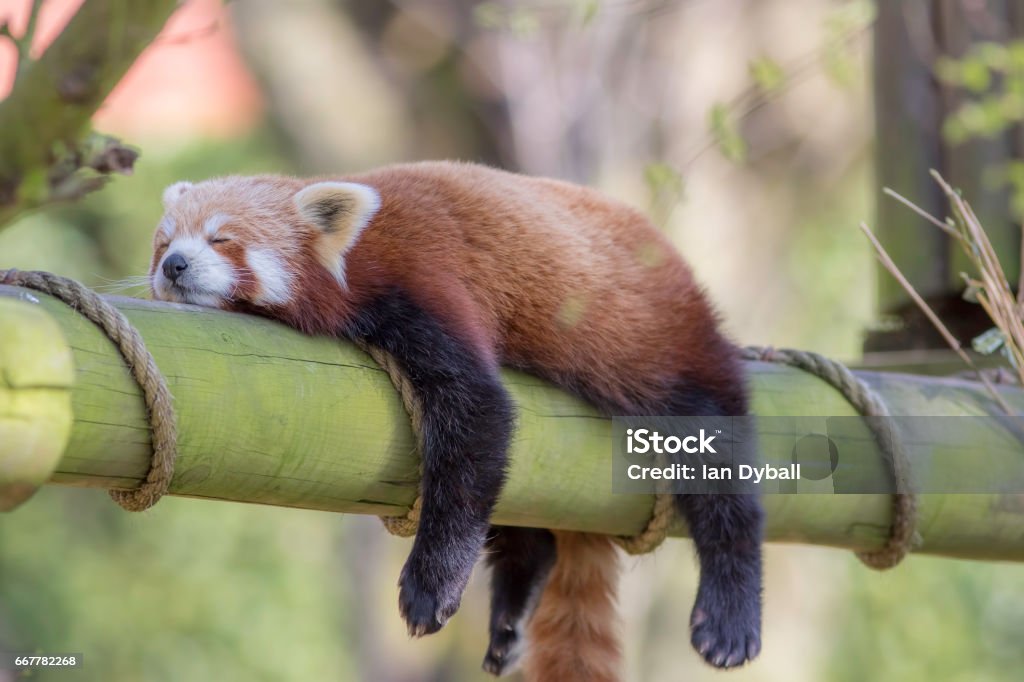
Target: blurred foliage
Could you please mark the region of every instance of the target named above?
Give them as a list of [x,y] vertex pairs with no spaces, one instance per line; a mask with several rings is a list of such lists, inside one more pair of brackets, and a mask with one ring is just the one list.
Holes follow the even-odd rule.
[[715,145],[728,160],[741,163],[747,159],[747,143],[741,131],[743,120],[758,110],[770,100],[781,95],[785,89],[800,80],[818,72],[824,73],[839,88],[850,90],[862,72],[856,49],[856,38],[863,35],[873,24],[877,13],[873,0],[846,0],[835,5],[826,13],[822,28],[823,40],[818,48],[787,64],[781,63],[767,55],[760,55],[747,64],[752,85],[728,103],[716,103],[709,112],[710,134]]
[[710,131],[717,146],[723,155],[731,161],[742,162],[747,158],[747,143],[739,131],[736,115],[725,105],[718,104],[713,106],[709,114]]
[[497,2],[483,2],[474,6],[473,15],[478,26],[484,29],[506,31],[518,38],[527,39],[536,35],[540,24],[539,19],[535,11],[531,8],[514,6]]
[[825,678],[834,682],[859,682],[865,679],[959,682],[1007,681],[1019,679],[1024,666],[1024,649],[1020,645],[1020,633],[1024,631],[1024,571],[1014,565],[921,558],[912,558],[895,570],[879,574],[859,567],[849,569],[849,591],[830,626],[835,629]]
[[962,58],[940,57],[936,63],[936,74],[945,84],[963,89],[972,96],[947,118],[943,127],[943,133],[948,141],[957,144],[976,137],[992,137],[1004,133],[1012,124],[1024,121],[1024,41],[1014,41],[1005,44],[990,42],[978,43]]
[[683,198],[685,185],[682,176],[672,165],[662,162],[656,162],[647,165],[644,170],[644,178],[650,197],[650,215],[655,224],[665,229],[673,209]]
[[[976,139],[992,139],[1006,134],[1015,126],[1024,122],[1024,39],[1005,43],[985,42],[974,44],[962,58],[940,57],[936,62],[936,75],[944,84],[964,94],[964,101],[945,118],[942,130],[943,136],[950,144],[957,145]],[[1024,218],[1024,161],[1014,159],[1003,163],[993,164],[986,168],[984,182],[992,190],[1007,188],[1010,192],[1011,209],[1017,219]]]
[[39,670],[26,679],[177,682],[181,680],[270,681],[351,678],[353,652],[340,632],[352,615],[343,610],[345,583],[332,574],[339,527],[336,516],[272,508],[168,499],[141,517],[129,515],[96,491],[45,489],[0,525],[0,647],[7,651],[75,652],[83,654],[84,666],[75,671]]
[[750,73],[752,78],[760,90],[769,93],[773,92],[781,88],[785,81],[786,74],[782,66],[770,58],[766,57],[760,57],[750,63]]
[[[401,154],[477,158],[534,172],[589,179],[627,200],[649,200],[651,216],[688,252],[703,281],[719,277],[711,292],[747,340],[796,345],[852,356],[859,348],[857,333],[871,314],[872,258],[851,225],[870,208],[872,188],[868,147],[857,134],[827,143],[811,140],[803,120],[760,105],[790,91],[809,74],[826,74],[842,110],[863,110],[864,63],[850,36],[862,35],[875,14],[871,0],[825,3],[824,21],[802,29],[816,31],[818,49],[794,63],[770,56],[790,39],[757,20],[763,3],[752,3],[738,36],[725,41],[716,32],[692,51],[717,70],[725,53],[752,82],[746,94],[722,105],[695,104],[694,131],[669,120],[671,103],[645,107],[684,76],[647,54],[677,43],[690,15],[672,23],[665,10],[704,11],[716,3],[653,3],[601,0],[559,2],[414,3],[431,21],[413,21],[411,3],[311,3],[358,33],[329,34],[367,52],[368,71],[393,88],[396,119],[410,130],[386,129],[385,136],[410,139]],[[135,680],[434,680],[446,682],[487,678],[478,670],[486,627],[486,598],[477,585],[444,633],[414,643],[406,639],[395,606],[394,584],[408,545],[332,514],[168,498],[146,514],[127,515],[99,492],[50,488],[0,520],[0,648],[84,652],[86,667],[32,679]],[[878,574],[835,552],[786,547],[772,550],[795,560],[767,572],[766,602],[783,605],[765,618],[766,648],[759,663],[725,676],[732,680],[1019,680],[1024,585],[1020,567],[914,558],[891,573]],[[145,274],[163,187],[175,181],[235,173],[323,170],[292,139],[265,131],[232,141],[193,140],[185,149],[143,140],[134,174],[77,204],[31,214],[0,234],[0,267],[52,270],[113,291],[124,276]],[[640,592],[648,605],[627,634],[645,681],[674,679],[721,680],[723,675],[702,665],[688,645],[687,620],[697,575],[685,543],[672,543],[633,571],[622,600],[627,612]],[[288,120],[311,135],[306,150],[327,147],[328,131],[314,128],[309,110],[288,118],[277,112],[285,105],[311,106],[273,83],[295,83],[294,73],[268,78],[300,39],[277,30],[283,15],[271,15],[269,31],[241,30],[240,40],[268,59],[256,69],[268,99],[269,130],[279,132]],[[535,140],[535,125],[564,118],[565,125],[540,139],[556,142],[580,158],[559,167],[532,166],[509,140]],[[358,117],[361,103],[348,89],[354,68],[327,64],[328,80],[303,76],[315,95],[340,82],[342,99],[327,102],[337,130]],[[715,164],[705,176],[680,162],[671,143],[688,135],[711,143],[740,165]],[[955,77],[974,88],[1006,79],[988,57]],[[435,57],[416,66],[395,56],[418,37]],[[607,64],[581,59],[581,70],[561,69],[591,48],[590,40],[613,53]],[[570,83],[604,79],[598,99],[573,101]],[[337,170],[368,157],[354,155],[346,138],[328,160]],[[823,593],[832,601],[827,614],[805,621],[797,616]],[[802,573],[801,556],[827,554],[825,573]],[[687,219],[672,209],[703,194],[714,197]],[[530,88],[549,76],[563,100],[551,102]],[[503,38],[511,60],[492,69],[486,55]],[[546,55],[532,73],[517,40]],[[1024,189],[1024,167],[1009,167],[1004,179]],[[335,54],[303,33],[310,55]],[[530,103],[550,106],[509,122],[510,112],[530,112]],[[239,14],[275,4],[238,2]],[[612,11],[622,12],[620,27],[601,24]],[[604,152],[636,134],[620,156]],[[387,542],[387,552],[376,554],[368,537]],[[737,230],[714,242],[714,232],[738,223]],[[574,303],[561,312],[569,319],[579,315]],[[793,672],[812,652],[820,658]],[[502,67],[516,76],[502,82]]]
[[850,38],[862,33],[874,24],[877,14],[877,9],[874,0],[850,0],[835,5],[826,17],[824,24],[825,39],[823,48],[822,63],[824,71],[836,84],[842,87],[850,87],[859,74],[856,56],[851,48]]

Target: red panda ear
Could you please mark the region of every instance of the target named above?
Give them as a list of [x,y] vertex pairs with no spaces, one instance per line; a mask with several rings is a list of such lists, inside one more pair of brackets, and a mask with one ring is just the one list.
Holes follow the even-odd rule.
[[363,229],[367,226],[380,207],[380,197],[376,190],[366,185],[343,182],[321,182],[306,187],[294,195],[294,202],[301,216],[321,230],[316,243],[316,249],[322,263],[344,284],[344,256],[355,243]]
[[169,207],[173,204],[186,192],[194,186],[191,182],[183,181],[174,184],[166,188],[163,194],[162,200],[165,207]]

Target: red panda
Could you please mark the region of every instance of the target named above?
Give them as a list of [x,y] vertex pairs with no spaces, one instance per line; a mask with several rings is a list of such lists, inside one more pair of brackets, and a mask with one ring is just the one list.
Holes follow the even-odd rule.
[[[266,315],[308,334],[353,338],[386,350],[400,363],[423,403],[423,504],[419,529],[399,581],[399,609],[413,637],[438,631],[457,609],[472,568],[485,549],[492,576],[490,642],[483,668],[499,675],[514,669],[526,639],[523,664],[529,680],[619,680],[621,660],[615,611],[618,552],[606,536],[493,526],[489,519],[504,481],[515,410],[498,377],[501,364],[522,368],[579,395],[610,415],[746,415],[747,397],[739,353],[720,331],[716,314],[680,256],[640,212],[586,188],[554,180],[528,177],[467,163],[427,162],[393,166],[346,177],[307,179],[275,176],[231,177],[171,185],[164,193],[165,213],[156,231],[149,277],[154,298]],[[677,495],[676,506],[690,527],[702,573],[691,618],[691,643],[712,666],[733,667],[754,658],[760,650],[762,506],[754,495]]]

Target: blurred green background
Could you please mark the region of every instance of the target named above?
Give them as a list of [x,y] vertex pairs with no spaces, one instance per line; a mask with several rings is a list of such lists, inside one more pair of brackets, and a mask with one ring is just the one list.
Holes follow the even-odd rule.
[[[459,157],[587,183],[648,210],[692,262],[738,342],[809,348],[838,358],[855,359],[874,316],[875,265],[856,224],[873,213],[870,2],[829,0],[568,0],[557,2],[393,2],[192,0],[178,13],[96,118],[97,129],[120,135],[143,150],[135,172],[77,204],[32,213],[0,233],[0,267],[53,270],[109,292],[145,295],[118,282],[146,272],[161,191],[169,183],[231,173],[349,171],[398,160]],[[389,681],[489,679],[478,669],[486,644],[486,576],[475,575],[458,616],[437,636],[410,642],[397,613],[395,583],[410,542],[386,536],[376,519],[170,498],[143,514],[126,514],[98,491],[46,488],[15,512],[0,517],[0,650],[81,652],[87,664],[77,671],[37,672],[30,680],[354,680]],[[689,541],[672,541],[652,556],[630,560],[621,596],[630,680],[1018,680],[1024,677],[1024,570],[1017,566],[912,557],[890,573],[872,573],[848,553],[793,545],[767,549],[763,654],[746,669],[719,674],[704,665],[689,646],[688,619],[698,575]],[[77,2],[45,2],[42,26],[54,32]],[[0,12],[23,22],[27,1],[0,0]]]

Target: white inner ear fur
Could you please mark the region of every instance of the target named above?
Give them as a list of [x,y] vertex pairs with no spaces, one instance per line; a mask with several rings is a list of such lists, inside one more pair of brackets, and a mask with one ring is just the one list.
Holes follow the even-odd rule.
[[192,183],[185,181],[181,181],[170,186],[165,189],[162,199],[165,207],[168,207],[173,204],[188,190],[193,187]]
[[375,189],[363,184],[343,182],[322,182],[308,186],[296,193],[294,202],[302,217],[315,225],[321,231],[316,244],[317,253],[323,265],[330,270],[342,285],[346,285],[344,256],[349,251],[380,208],[380,197]]

